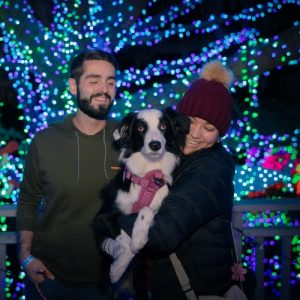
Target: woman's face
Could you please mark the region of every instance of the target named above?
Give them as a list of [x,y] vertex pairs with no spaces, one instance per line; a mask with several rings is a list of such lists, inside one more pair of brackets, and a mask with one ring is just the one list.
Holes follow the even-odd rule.
[[185,155],[191,154],[192,153],[201,149],[208,148],[214,145],[218,139],[219,137],[219,132],[215,126],[209,123],[205,120],[197,117],[190,117],[191,123],[189,132],[186,137],[186,139],[185,146],[183,151]]

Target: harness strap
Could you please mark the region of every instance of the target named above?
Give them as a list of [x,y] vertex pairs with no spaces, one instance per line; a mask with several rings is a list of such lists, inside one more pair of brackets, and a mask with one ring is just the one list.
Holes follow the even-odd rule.
[[150,205],[156,193],[160,188],[166,184],[166,181],[164,180],[164,176],[161,170],[153,170],[146,173],[144,177],[139,177],[133,174],[129,169],[125,168],[123,175],[123,180],[128,179],[137,184],[141,186],[141,188],[138,199],[132,206],[132,212],[135,213],[139,212],[143,207]]

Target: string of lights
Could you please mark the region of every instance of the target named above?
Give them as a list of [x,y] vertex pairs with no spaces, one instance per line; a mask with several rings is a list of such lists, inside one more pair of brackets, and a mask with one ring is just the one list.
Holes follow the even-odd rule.
[[[148,1],[145,6],[134,0],[98,1],[88,0],[85,6],[81,0],[67,1],[53,0],[51,25],[46,26],[36,17],[32,8],[27,0],[13,1],[0,0],[0,29],[2,33],[0,39],[4,54],[0,59],[0,68],[6,72],[17,95],[20,113],[19,120],[25,123],[22,138],[11,132],[0,132],[0,204],[16,204],[26,151],[36,132],[45,128],[52,122],[76,111],[75,102],[68,91],[67,83],[69,62],[75,53],[84,48],[101,48],[111,51],[117,55],[131,47],[154,47],[175,37],[181,39],[183,44],[190,37],[205,41],[184,57],[156,59],[143,67],[127,66],[118,72],[118,96],[114,103],[111,116],[118,120],[128,112],[152,107],[159,108],[176,105],[190,83],[197,78],[203,64],[211,59],[218,59],[235,70],[236,78],[231,91],[243,109],[238,112],[224,141],[227,148],[234,156],[237,162],[235,180],[235,202],[245,198],[294,196],[300,197],[299,127],[292,132],[263,134],[255,126],[255,121],[261,118],[258,90],[261,78],[270,76],[273,71],[296,65],[300,63],[299,42],[300,22],[296,21],[288,32],[266,38],[255,24],[270,15],[275,16],[288,6],[300,8],[300,1],[265,1],[261,4],[242,9],[234,14],[223,13],[194,18],[196,10],[201,10],[202,1],[182,1],[175,5],[171,5],[158,14],[152,14],[159,0]],[[268,211],[255,214],[245,213],[243,218],[246,224],[253,227],[261,225],[299,227],[299,218],[289,216],[287,212],[272,212]],[[265,286],[275,283],[275,295],[280,287],[279,268],[279,257],[275,255],[265,261],[266,273]],[[21,270],[16,277],[11,270],[6,279],[6,298],[12,298],[21,293],[25,274]],[[293,269],[290,275],[291,285],[300,282],[300,239],[296,236],[292,239]],[[245,237],[244,244],[249,248],[243,255],[246,264],[254,268],[255,252],[252,241]],[[275,247],[281,238],[277,236],[265,242],[265,247]],[[0,231],[9,231],[6,217],[0,217]],[[212,39],[207,38],[222,30],[224,34]],[[13,266],[8,256],[6,264],[8,271]],[[10,144],[12,140],[19,140],[17,145]],[[4,104],[0,97],[0,107]]]

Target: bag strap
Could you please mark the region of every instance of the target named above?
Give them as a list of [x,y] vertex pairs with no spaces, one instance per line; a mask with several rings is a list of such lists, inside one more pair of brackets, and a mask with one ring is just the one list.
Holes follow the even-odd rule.
[[[233,256],[237,265],[237,268],[239,263],[239,262],[236,245],[235,239],[234,237],[233,226],[232,221],[230,225],[231,227],[231,231],[233,246]],[[240,286],[242,290],[243,291],[244,291],[243,284],[240,276],[239,275],[239,280]]]
[[[182,288],[182,289],[186,296],[188,300],[197,300],[198,298],[190,285],[190,282],[186,272],[185,272],[184,268],[181,263],[174,251],[170,256],[169,256],[174,268],[176,274]],[[235,239],[234,240],[233,226],[231,221],[230,225],[231,227],[231,231],[233,246],[233,255],[236,262],[238,265],[238,259],[237,255]],[[241,287],[242,291],[243,289],[243,285],[241,280],[239,276],[239,280]]]
[[183,291],[185,294],[187,299],[190,300],[196,300],[198,299],[193,289],[191,288],[189,279],[180,261],[175,253],[175,252],[169,256],[174,268],[175,272],[177,276]]

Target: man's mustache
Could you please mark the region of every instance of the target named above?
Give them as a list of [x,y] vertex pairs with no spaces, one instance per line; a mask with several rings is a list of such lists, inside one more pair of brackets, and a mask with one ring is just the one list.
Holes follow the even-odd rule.
[[102,96],[106,97],[110,102],[112,100],[110,95],[108,93],[102,92],[104,93],[98,93],[91,95],[90,100],[91,103],[92,101],[92,99],[98,97],[104,97]]

